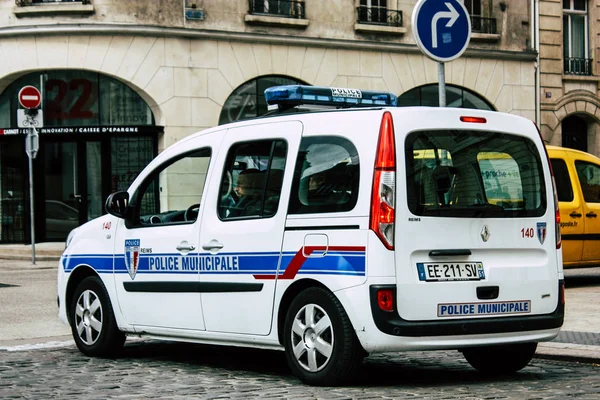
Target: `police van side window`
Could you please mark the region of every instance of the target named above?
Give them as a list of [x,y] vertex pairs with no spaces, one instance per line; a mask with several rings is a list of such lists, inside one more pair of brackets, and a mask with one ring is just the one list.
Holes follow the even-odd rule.
[[546,196],[541,159],[536,147],[532,141],[523,137],[495,132],[458,131],[433,131],[413,132],[407,136],[405,149],[406,153],[407,183],[409,209],[413,214],[425,216],[503,218],[536,217],[544,214],[546,206]]
[[600,166],[591,163],[580,161],[576,161],[575,166],[581,186],[584,199],[587,203],[600,203]]
[[218,208],[218,214],[221,220],[237,220],[251,218],[266,218],[275,215],[279,207],[279,200],[281,192],[287,152],[287,143],[282,140],[266,140],[234,144],[229,150],[221,180]]
[[158,167],[141,186],[132,198],[134,212],[133,225],[138,226],[145,226],[164,225],[182,223],[192,223],[197,219],[199,206],[201,201],[210,160],[211,149],[202,149],[179,156]]
[[358,198],[359,180],[359,157],[355,146],[348,139],[332,136],[302,138],[296,164],[289,205],[288,213],[295,214],[337,212],[351,211],[355,206]]
[[564,160],[560,159],[550,159],[551,163],[556,185],[557,194],[559,202],[569,202],[573,201],[574,197],[571,180],[569,174],[567,166]]

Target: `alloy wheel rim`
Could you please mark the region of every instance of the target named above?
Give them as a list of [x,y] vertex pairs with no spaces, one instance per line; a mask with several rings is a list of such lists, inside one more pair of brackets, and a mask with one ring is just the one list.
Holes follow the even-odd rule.
[[294,318],[291,334],[293,353],[299,365],[308,372],[317,372],[323,369],[331,359],[334,343],[334,334],[331,319],[321,307],[315,304],[307,304],[300,309]]
[[85,290],[79,297],[76,304],[75,315],[75,325],[78,337],[85,344],[89,346],[94,344],[98,339],[102,331],[103,321],[103,312],[100,300],[96,294],[90,290]]

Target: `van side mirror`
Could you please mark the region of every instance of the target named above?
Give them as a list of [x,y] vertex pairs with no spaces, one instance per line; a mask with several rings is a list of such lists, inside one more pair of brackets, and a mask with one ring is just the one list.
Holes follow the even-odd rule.
[[110,214],[121,219],[125,219],[127,209],[129,201],[129,193],[125,191],[120,192],[116,192],[108,196],[105,205],[105,210]]

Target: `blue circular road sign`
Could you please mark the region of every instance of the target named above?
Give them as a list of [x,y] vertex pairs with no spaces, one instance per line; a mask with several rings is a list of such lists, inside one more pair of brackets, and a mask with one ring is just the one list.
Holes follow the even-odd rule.
[[471,35],[471,24],[470,17],[463,3],[457,0],[419,0],[415,6],[412,17],[413,35],[418,47],[429,57],[440,62],[447,62],[459,57],[465,50],[469,43]]

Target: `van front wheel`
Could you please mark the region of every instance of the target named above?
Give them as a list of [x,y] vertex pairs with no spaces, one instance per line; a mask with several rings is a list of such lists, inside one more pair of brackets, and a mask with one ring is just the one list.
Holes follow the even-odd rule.
[[293,301],[287,313],[284,326],[284,345],[288,363],[295,375],[307,384],[332,386],[348,382],[356,375],[364,354],[350,321],[339,300],[331,293],[322,288],[314,287],[302,291]]
[[71,329],[76,344],[80,351],[88,356],[114,356],[122,348],[125,341],[125,334],[118,330],[109,296],[100,278],[93,275],[84,279],[77,287],[71,301]]
[[523,343],[517,344],[495,346],[470,348],[462,350],[464,356],[471,366],[483,373],[490,374],[510,374],[518,371],[527,366],[534,356],[537,347],[537,343]]

